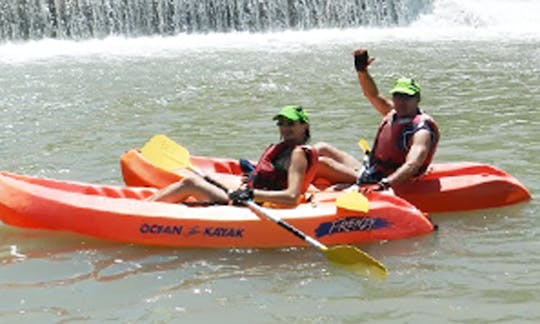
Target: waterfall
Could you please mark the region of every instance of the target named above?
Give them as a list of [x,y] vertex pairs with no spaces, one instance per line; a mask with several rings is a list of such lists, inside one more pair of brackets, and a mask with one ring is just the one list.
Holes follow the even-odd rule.
[[101,38],[113,35],[123,35],[129,37],[152,35],[171,35],[181,33],[197,33],[243,31],[258,32],[323,28],[343,28],[363,26],[398,26],[405,25],[417,18],[419,14],[430,10],[433,0],[2,0],[0,4],[0,41],[41,39],[45,38],[78,39]]

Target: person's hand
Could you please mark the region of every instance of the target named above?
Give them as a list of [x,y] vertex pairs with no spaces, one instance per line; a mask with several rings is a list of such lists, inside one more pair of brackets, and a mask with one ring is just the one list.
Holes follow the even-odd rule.
[[365,49],[358,49],[353,52],[354,58],[354,62],[355,68],[357,72],[364,71],[366,71],[367,67],[374,59],[375,58],[369,58],[368,51]]
[[385,189],[378,183],[374,184],[367,185],[360,187],[359,192],[363,194],[369,194],[373,192],[382,191]]
[[229,193],[229,199],[232,201],[233,205],[245,205],[246,202],[253,199],[254,198],[253,189],[249,188],[244,188],[246,189],[239,189]]
[[361,187],[359,191],[364,194],[368,194],[372,192],[379,191],[387,190],[390,189],[390,184],[387,178],[383,178],[382,180],[377,183]]

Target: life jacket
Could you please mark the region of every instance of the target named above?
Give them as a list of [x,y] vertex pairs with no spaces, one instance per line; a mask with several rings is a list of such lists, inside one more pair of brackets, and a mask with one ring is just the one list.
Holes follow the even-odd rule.
[[307,145],[302,145],[286,142],[270,145],[263,153],[255,169],[251,175],[247,186],[257,189],[272,190],[283,190],[287,188],[288,184],[288,171],[290,163],[291,154],[294,148],[300,146],[306,154],[308,165],[304,178],[301,192],[304,193],[315,178],[316,170],[316,166],[318,162],[318,152],[314,147]]
[[418,131],[422,129],[428,130],[431,134],[431,145],[430,150],[423,164],[415,176],[419,175],[425,172],[432,160],[435,153],[439,138],[439,131],[434,119],[419,109],[414,117],[399,118],[395,110],[387,114],[381,123],[379,127],[373,149],[370,155],[369,164],[378,173],[383,177],[388,176],[405,163],[406,156],[410,148],[410,141],[413,135]]

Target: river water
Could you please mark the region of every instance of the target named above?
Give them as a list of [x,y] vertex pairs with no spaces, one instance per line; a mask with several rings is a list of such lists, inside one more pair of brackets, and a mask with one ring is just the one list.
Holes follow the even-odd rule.
[[517,206],[471,212],[431,215],[439,230],[431,235],[404,240],[369,244],[360,246],[388,266],[389,276],[385,283],[372,282],[333,267],[312,248],[264,249],[170,249],[106,242],[67,233],[27,230],[0,225],[0,322],[102,322],[218,322],[260,323],[363,322],[408,323],[414,322],[533,323],[540,321],[540,235],[539,231],[540,153],[540,29],[533,14],[540,8],[535,1],[463,1],[435,0],[433,10],[406,27],[363,27],[343,30],[331,29],[261,33],[187,34],[133,38],[114,37],[76,41],[51,39],[0,43],[0,136],[0,169],[22,174],[99,183],[122,184],[118,160],[125,150],[143,145],[153,134],[165,133],[189,149],[192,154],[256,159],[266,145],[279,139],[271,117],[284,104],[302,104],[311,116],[313,141],[325,140],[360,156],[358,138],[373,139],[380,117],[360,93],[352,63],[352,50],[364,46],[376,60],[370,69],[381,90],[387,93],[394,79],[402,75],[414,76],[422,84],[422,106],[438,121],[442,136],[435,161],[474,161],[492,164],[514,175],[530,190],[534,200]]

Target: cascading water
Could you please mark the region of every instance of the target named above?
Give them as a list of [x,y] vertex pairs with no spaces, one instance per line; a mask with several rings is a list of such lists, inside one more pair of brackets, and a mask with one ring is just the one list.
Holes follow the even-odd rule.
[[112,35],[137,36],[150,35],[168,35],[180,33],[194,33],[244,31],[260,32],[292,29],[337,28],[365,26],[400,26],[410,23],[421,13],[430,9],[433,0],[242,0],[3,0],[0,4],[0,41],[51,38],[76,39],[100,38]]

